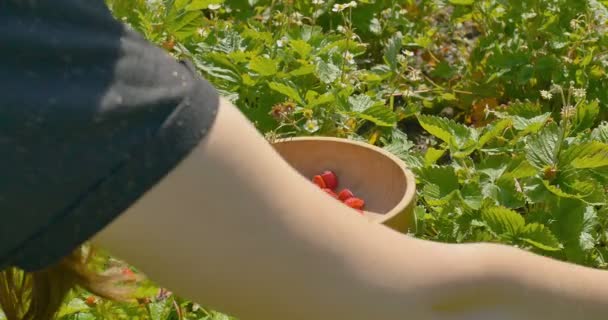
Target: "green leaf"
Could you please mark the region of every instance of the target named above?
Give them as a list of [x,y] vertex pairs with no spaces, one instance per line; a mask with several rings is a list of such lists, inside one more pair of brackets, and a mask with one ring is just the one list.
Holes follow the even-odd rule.
[[400,53],[402,46],[403,35],[399,32],[397,32],[389,39],[385,49],[384,58],[385,62],[390,66],[391,70],[396,71],[399,64],[397,58]]
[[382,26],[379,19],[375,18],[373,18],[370,23],[370,25],[369,30],[373,33],[377,35],[381,35],[382,31]]
[[293,76],[302,76],[312,74],[314,73],[315,69],[314,65],[305,64],[296,69],[291,71],[289,74]]
[[565,253],[567,259],[573,262],[583,262],[582,250],[580,241],[582,233],[585,231],[585,214],[587,210],[587,206],[582,201],[573,199],[561,199],[557,202],[553,202],[549,209],[554,217],[555,222],[550,225],[553,232],[564,246]]
[[326,92],[326,93],[307,100],[309,101],[308,106],[309,108],[313,108],[318,106],[321,105],[331,103],[335,101],[335,99],[334,95],[330,92]]
[[532,204],[538,203],[542,203],[544,204],[549,203],[552,201],[559,201],[560,199],[552,193],[547,190],[547,189],[542,178],[534,176],[536,177],[529,178],[523,187],[523,190],[526,196],[527,201]]
[[274,60],[259,56],[253,58],[249,64],[249,69],[263,76],[270,76],[275,75],[278,71],[277,62]]
[[367,109],[361,113],[357,113],[357,117],[370,121],[379,126],[388,127],[392,127],[396,125],[397,119],[397,115],[387,107],[379,105],[377,105]]
[[599,114],[600,110],[598,101],[595,100],[589,103],[582,103],[577,107],[577,111],[573,123],[574,124],[573,133],[577,133],[592,127],[594,124]]
[[432,165],[444,155],[446,150],[442,149],[435,149],[431,147],[430,146],[425,154],[425,165],[429,166]]
[[513,116],[512,118],[513,124],[513,128],[519,131],[525,131],[521,134],[530,133],[534,133],[538,132],[550,117],[550,113],[547,113],[531,118],[526,118],[519,116]]
[[536,168],[528,161],[523,157],[519,157],[521,158],[512,159],[509,163],[510,168],[506,174],[510,178],[517,179],[530,177],[534,176],[537,172]]
[[321,49],[318,53],[322,55],[337,49],[341,52],[349,51],[351,53],[355,56],[365,52],[366,46],[354,40],[348,40],[343,38],[332,42],[326,46]]
[[75,298],[70,300],[66,305],[66,303],[62,304],[62,305],[58,313],[58,317],[62,317],[73,314],[82,312],[88,310],[89,308],[83,300],[79,298]]
[[591,136],[592,139],[606,143],[608,143],[608,122],[604,122],[601,124],[592,131]]
[[577,169],[592,168],[596,168],[608,166],[608,144],[596,141],[595,141],[573,145],[563,152],[559,160],[565,164]]
[[517,183],[515,179],[499,179],[496,184],[498,191],[496,198],[499,204],[505,207],[513,209],[520,208],[524,207],[526,203],[525,199],[524,194],[521,190],[518,190],[518,186],[515,184]]
[[538,169],[542,170],[546,167],[551,166],[556,166],[556,150],[558,143],[560,134],[560,130],[554,122],[553,124],[548,125],[537,135],[532,135],[528,137],[528,140],[525,148],[527,160]]
[[332,63],[327,63],[323,60],[319,60],[316,66],[316,71],[319,78],[323,83],[329,84],[334,82],[340,75],[340,69]]
[[481,136],[478,143],[478,147],[481,148],[491,140],[501,135],[512,123],[512,119],[506,118],[508,119],[503,119],[496,122],[491,125],[487,126],[485,132]]
[[478,172],[488,177],[491,182],[494,182],[500,178],[505,172],[512,158],[504,155],[495,155],[484,158],[480,163],[476,165]]
[[297,40],[290,40],[289,44],[295,53],[297,53],[300,57],[305,58],[310,54],[312,50],[312,46],[305,41],[300,39],[295,39]]
[[189,11],[201,10],[206,9],[210,6],[208,5],[217,4],[223,4],[225,0],[192,0],[192,1],[185,9]]
[[520,234],[520,239],[542,250],[549,251],[556,251],[561,250],[561,245],[558,240],[548,228],[541,224],[536,223],[532,223],[525,226],[522,230]]
[[463,150],[477,145],[476,139],[477,135],[476,131],[470,128],[446,118],[433,116],[423,115],[419,114],[417,117],[420,124],[424,129],[434,136],[447,143],[452,149]]
[[543,184],[548,191],[561,198],[583,199],[583,196],[572,194],[564,190],[563,190],[558,186],[550,184],[548,180],[543,180]]
[[456,174],[453,167],[449,166],[433,166],[420,169],[418,175],[423,183],[422,191],[425,196],[431,199],[442,199],[448,196],[460,188]]
[[379,138],[383,144],[383,149],[401,158],[405,158],[409,157],[413,153],[409,150],[414,147],[414,143],[410,141],[405,133],[398,129],[394,129],[391,134],[389,142],[385,137]]
[[352,96],[348,98],[348,100],[351,106],[351,110],[357,112],[363,112],[374,105],[375,104],[373,100],[368,96],[364,94],[359,94],[361,95]]
[[241,80],[241,76],[228,68],[221,67],[210,64],[208,61],[203,61],[195,56],[194,60],[196,67],[205,73],[209,77],[213,77],[232,83],[239,83]]
[[271,89],[280,93],[286,96],[303,105],[305,104],[304,102],[297,91],[297,90],[284,84],[274,82],[267,83]]
[[[535,117],[544,115],[542,111],[541,105],[537,103],[525,102],[513,102],[506,111],[510,115],[522,117],[528,119],[534,118]],[[549,113],[546,114],[549,115]],[[540,60],[543,58],[539,59]]]
[[200,25],[203,15],[199,12],[186,12],[177,19],[175,20],[167,20],[166,25],[167,31],[175,36],[179,41],[183,40],[192,35],[196,32],[196,28]]
[[482,192],[480,186],[476,183],[465,183],[460,191],[463,202],[470,208],[475,210],[479,210],[482,205],[483,197]]
[[492,207],[481,210],[482,218],[493,232],[498,235],[508,234],[513,235],[517,235],[521,231],[525,224],[525,220],[521,215],[514,211],[503,207]]
[[449,3],[456,5],[468,6],[473,4],[474,2],[474,0],[449,0]]
[[157,302],[153,302],[149,304],[148,303],[147,309],[148,308],[151,319],[152,320],[163,320],[168,318],[171,310],[170,305],[172,299],[166,299]]
[[[454,76],[455,72],[455,71],[447,61],[441,61],[435,68],[432,72],[431,74],[435,77],[437,77],[445,79],[449,79]],[[453,95],[451,95],[454,97],[453,101],[457,98]],[[450,99],[445,99],[448,100]]]

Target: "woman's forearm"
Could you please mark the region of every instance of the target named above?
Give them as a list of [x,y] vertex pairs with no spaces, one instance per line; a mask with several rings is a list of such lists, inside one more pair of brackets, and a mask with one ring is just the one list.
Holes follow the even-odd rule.
[[[535,283],[524,278],[511,278],[512,268],[496,267],[495,256],[516,257],[517,253],[505,247],[496,248],[488,245],[449,245],[413,239],[366,220],[319,190],[285,163],[235,108],[224,101],[213,129],[199,147],[161,182],[95,238],[95,242],[140,268],[155,281],[183,296],[246,320],[301,319],[405,319],[487,319],[490,315],[507,316],[527,308],[529,303],[518,296],[521,292],[547,292],[542,282]],[[539,296],[529,296],[530,301],[541,300]]]
[[488,252],[488,266],[498,271],[505,280],[503,289],[509,296],[507,303],[511,304],[511,309],[518,312],[518,319],[584,319],[588,320],[605,319],[608,314],[608,272],[584,267],[543,257],[511,247],[492,245],[487,245],[491,248]]

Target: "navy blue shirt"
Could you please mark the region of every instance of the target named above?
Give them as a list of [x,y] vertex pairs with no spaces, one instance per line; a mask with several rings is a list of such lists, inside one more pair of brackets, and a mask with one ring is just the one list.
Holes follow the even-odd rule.
[[0,0],[0,216],[0,269],[10,266],[17,266],[29,271],[39,270],[57,262],[107,225],[175,167],[203,138],[215,119],[219,98],[213,87],[195,72],[190,63],[177,61],[163,50],[149,43],[137,33],[114,19],[103,0]]

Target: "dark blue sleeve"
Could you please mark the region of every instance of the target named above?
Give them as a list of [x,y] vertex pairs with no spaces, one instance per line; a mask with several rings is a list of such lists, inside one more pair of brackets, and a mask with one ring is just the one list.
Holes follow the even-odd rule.
[[135,32],[114,19],[102,0],[2,0],[0,5],[0,213],[3,222],[0,226],[0,268],[15,265],[30,271],[41,269],[58,261],[107,225],[175,167],[200,141],[212,125],[218,108],[219,98],[212,86],[198,75],[189,63],[177,61],[163,50],[149,43]]

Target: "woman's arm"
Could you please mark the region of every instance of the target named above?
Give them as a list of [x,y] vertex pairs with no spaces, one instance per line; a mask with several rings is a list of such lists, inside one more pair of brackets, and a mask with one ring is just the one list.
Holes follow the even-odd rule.
[[[580,283],[597,283],[608,288],[607,274],[572,267],[506,247],[486,244],[448,245],[410,238],[362,218],[318,189],[284,162],[240,112],[228,102],[222,101],[215,125],[198,147],[176,168],[112,224],[96,236],[94,242],[140,268],[152,279],[182,296],[246,320],[299,319],[446,319],[483,319],[489,315],[522,317],[521,311],[532,319],[555,306],[527,302],[561,303],[565,308],[551,319],[569,318],[577,297],[584,297],[576,289],[577,277],[594,276],[580,279]],[[608,310],[608,295],[596,299],[595,312]],[[515,272],[518,263],[522,264],[526,275]],[[560,282],[565,286],[560,289],[555,286]],[[530,293],[522,300],[521,293]],[[585,319],[594,318],[587,312]]]

